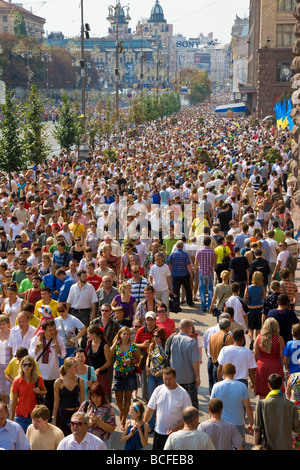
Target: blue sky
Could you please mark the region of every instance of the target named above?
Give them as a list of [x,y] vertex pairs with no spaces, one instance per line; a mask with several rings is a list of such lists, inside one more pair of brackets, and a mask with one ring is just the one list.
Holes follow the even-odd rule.
[[[248,16],[249,6],[249,0],[159,0],[164,12],[166,21],[174,25],[174,34],[180,33],[188,37],[197,37],[200,32],[205,35],[211,32],[223,43],[229,42],[231,30],[236,14],[241,17]],[[30,1],[24,0],[23,5],[27,10],[31,8],[33,13],[46,19],[45,31],[49,33],[53,31],[62,31],[67,38],[80,34],[81,15],[80,0],[50,0]],[[108,7],[111,3],[115,6],[115,1],[97,0],[83,0],[84,22],[90,24],[91,30],[91,36],[101,37],[107,34],[108,23],[106,19],[108,12]],[[129,25],[134,32],[137,22],[143,18],[149,18],[155,0],[132,0],[127,3],[121,1],[121,5],[130,5],[130,15],[132,19]]]

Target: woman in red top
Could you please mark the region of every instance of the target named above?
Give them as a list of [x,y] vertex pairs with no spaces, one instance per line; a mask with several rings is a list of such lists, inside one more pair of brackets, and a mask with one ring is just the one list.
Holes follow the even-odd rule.
[[167,307],[163,302],[159,301],[156,305],[155,311],[157,316],[156,319],[156,324],[159,328],[163,328],[166,332],[167,338],[177,331],[176,328],[175,323],[173,319],[167,315]]
[[19,371],[18,376],[14,379],[12,387],[12,397],[10,419],[20,424],[26,434],[27,427],[31,424],[31,413],[37,404],[37,395],[47,395],[47,390],[44,384],[43,378],[38,374],[36,362],[31,356],[24,356],[20,362]]

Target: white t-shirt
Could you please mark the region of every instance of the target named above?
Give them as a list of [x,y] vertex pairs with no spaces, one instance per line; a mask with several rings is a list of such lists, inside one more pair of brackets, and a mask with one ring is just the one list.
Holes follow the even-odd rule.
[[[77,337],[76,336],[76,329],[80,330],[85,327],[84,326],[84,325],[79,319],[72,315],[68,314],[67,318],[63,319],[59,316],[54,319],[59,335],[61,336],[64,341],[65,344],[68,337],[68,339],[69,339]],[[76,343],[74,343],[75,347]]]
[[278,243],[277,241],[273,239],[267,238],[266,240],[269,246],[269,263],[276,263],[277,257],[277,255]]
[[155,431],[159,434],[166,435],[168,430],[178,425],[182,419],[182,412],[185,407],[192,405],[190,395],[179,385],[174,389],[168,389],[163,383],[163,385],[156,387],[149,400],[148,407],[152,410],[156,410],[156,420]]
[[289,254],[290,254],[288,250],[284,250],[278,254],[277,261],[281,261],[280,269],[281,267],[281,269],[286,267],[289,256]]
[[172,275],[168,266],[169,265],[164,264],[160,266],[153,264],[150,269],[149,275],[154,278],[153,279],[153,287],[154,287],[156,291],[163,291],[169,289],[167,278],[167,277]]
[[258,368],[252,352],[247,348],[240,346],[229,345],[222,348],[220,352],[217,360],[220,365],[223,365],[227,363],[231,363],[235,365],[236,371],[234,378],[235,380],[248,378],[249,369],[253,369]]
[[234,320],[237,322],[242,324],[245,331],[248,329],[244,319],[244,315],[246,315],[243,308],[241,301],[240,301],[238,296],[231,296],[225,301],[224,306],[226,307],[230,307],[234,308]]

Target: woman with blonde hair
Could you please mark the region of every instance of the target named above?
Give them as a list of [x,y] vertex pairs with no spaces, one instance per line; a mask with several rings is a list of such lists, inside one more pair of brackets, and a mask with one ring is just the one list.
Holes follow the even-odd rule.
[[77,376],[78,366],[76,359],[73,357],[69,357],[64,360],[64,364],[60,368],[60,376],[54,383],[54,395],[53,418],[53,424],[60,428],[64,432],[65,436],[71,434],[70,423],[71,417],[74,412],[77,411],[80,405],[84,401],[85,395],[85,391],[84,380],[80,377]]
[[[268,378],[271,373],[275,373],[280,374],[284,379],[284,373],[282,364],[283,358],[283,352],[285,345],[284,341],[279,332],[279,323],[273,318],[271,317],[266,319],[263,325],[260,333],[257,337],[254,344],[254,357],[257,363],[256,374],[256,395],[259,395],[261,399],[266,397],[269,392],[268,383]],[[284,392],[284,386],[283,384],[281,391]]]
[[111,348],[110,347],[111,353],[115,358],[114,367],[114,375],[113,390],[115,391],[116,403],[120,412],[120,418],[122,430],[124,430],[126,420],[130,406],[133,391],[137,389],[137,384],[135,368],[138,364],[140,359],[140,353],[138,348],[135,343],[131,342],[131,329],[125,326],[120,329],[114,339]]
[[124,315],[124,319],[128,320],[132,323],[134,317],[137,309],[137,303],[135,297],[131,295],[132,288],[131,284],[127,282],[123,282],[119,287],[119,292],[112,301],[111,304],[112,307],[121,306],[123,307]]
[[37,364],[33,357],[26,355],[20,360],[18,375],[14,380],[12,386],[12,398],[10,410],[10,419],[20,424],[26,434],[28,426],[31,424],[31,413],[38,403],[38,395],[46,395],[47,391],[42,376],[38,374]]
[[209,311],[215,315],[218,319],[221,313],[224,306],[225,302],[231,295],[231,287],[229,284],[229,278],[230,274],[228,270],[223,270],[220,276],[221,278],[221,283],[216,284],[210,306]]
[[254,338],[254,331],[257,337],[259,333],[262,325],[261,316],[262,318],[262,311],[264,300],[266,296],[266,291],[263,284],[264,280],[263,274],[259,271],[255,271],[252,276],[252,280],[250,285],[246,287],[244,295],[244,299],[248,306],[249,310],[248,317],[248,321],[250,345],[250,349],[253,350]]

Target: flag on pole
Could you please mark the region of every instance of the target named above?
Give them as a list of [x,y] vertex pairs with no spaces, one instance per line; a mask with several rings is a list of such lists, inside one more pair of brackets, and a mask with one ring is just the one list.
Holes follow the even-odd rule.
[[291,100],[291,97],[288,102],[287,109],[287,116],[289,128],[290,132],[291,131],[294,125],[294,123],[290,115],[291,111],[293,108]]
[[289,123],[287,117],[287,110],[286,99],[285,99],[283,104],[282,105],[282,126],[281,124],[282,129],[285,129],[288,125]]

